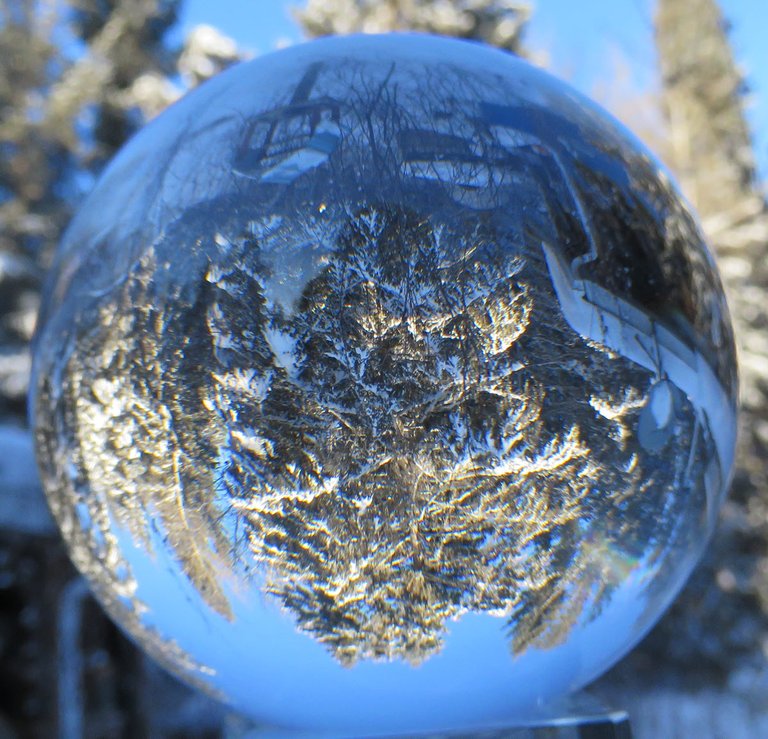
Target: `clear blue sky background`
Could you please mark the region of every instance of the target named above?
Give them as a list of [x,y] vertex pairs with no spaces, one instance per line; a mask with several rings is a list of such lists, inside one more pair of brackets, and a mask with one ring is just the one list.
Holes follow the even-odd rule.
[[[593,97],[597,89],[623,84],[640,89],[653,85],[655,65],[652,37],[654,0],[537,0],[527,39],[532,50],[542,49],[547,55],[549,69]],[[183,31],[201,23],[213,25],[256,54],[268,52],[281,45],[302,40],[301,32],[290,15],[290,7],[305,4],[299,0],[186,0],[182,20]],[[760,171],[763,180],[768,182],[768,0],[720,0],[721,7],[733,26],[731,37],[737,60],[746,74],[752,92],[747,112],[755,140]],[[619,84],[613,71],[617,57],[627,73]]]

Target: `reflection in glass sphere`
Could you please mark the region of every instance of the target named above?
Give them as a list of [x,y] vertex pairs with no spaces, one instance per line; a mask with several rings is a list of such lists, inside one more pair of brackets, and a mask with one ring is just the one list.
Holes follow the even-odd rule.
[[655,161],[609,117],[566,86],[506,54],[468,43],[413,36],[328,39],[282,51],[231,70],[192,93],[141,132],[117,157],[73,223],[57,255],[38,334],[32,407],[39,459],[51,506],[77,563],[112,616],[169,668],[271,725],[355,732],[471,727],[524,720],[607,669],[652,625],[685,580],[710,533],[728,481],[734,455],[736,378],[732,333],[717,272],[691,216]]

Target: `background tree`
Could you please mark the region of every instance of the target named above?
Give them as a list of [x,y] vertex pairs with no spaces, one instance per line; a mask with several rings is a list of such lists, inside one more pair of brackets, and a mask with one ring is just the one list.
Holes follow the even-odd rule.
[[44,98],[52,82],[50,70],[62,64],[61,54],[50,40],[55,22],[50,13],[42,13],[35,3],[18,1],[0,5],[0,136],[0,280],[0,414],[11,412],[22,417],[29,369],[28,346],[34,324],[37,305],[37,292],[42,268],[37,257],[51,249],[69,215],[69,210],[52,191],[72,162],[72,153],[60,141],[51,141],[30,118],[41,119]]
[[[0,411],[23,417],[29,367],[29,342],[37,310],[39,286],[51,254],[76,205],[87,192],[101,168],[129,136],[182,93],[177,74],[186,88],[195,85],[242,57],[233,42],[207,26],[194,29],[183,48],[171,49],[166,39],[177,18],[179,0],[79,0],[63,15],[56,3],[39,0],[2,0],[0,7],[0,147],[0,265]],[[82,44],[83,51],[72,58],[61,49]]]
[[[174,55],[164,47],[164,37],[176,18],[177,2],[158,1],[128,2],[117,0],[101,3],[82,0],[74,7],[66,27],[54,4],[35,0],[3,0],[0,10],[0,99],[4,115],[0,124],[0,193],[0,217],[3,227],[0,236],[0,257],[8,266],[0,271],[0,347],[0,408],[22,416],[29,368],[29,343],[37,309],[39,284],[53,249],[74,208],[108,158],[152,114],[168,104],[177,94],[167,76],[174,70]],[[85,44],[85,52],[72,61],[53,40],[58,37]]]
[[523,54],[522,36],[530,11],[529,3],[514,0],[309,0],[305,8],[295,13],[306,34],[311,37],[358,32],[375,33],[403,30],[420,31],[473,40],[481,40],[516,54]]
[[744,113],[745,81],[734,60],[727,33],[728,26],[715,0],[659,0],[655,28],[662,83],[662,103],[668,130],[666,158],[700,217],[710,244],[714,247],[728,296],[739,349],[742,412],[737,470],[717,535],[697,573],[669,615],[651,637],[645,649],[662,651],[682,666],[696,661],[723,675],[741,659],[764,663],[759,646],[768,631],[768,398],[768,209],[756,176],[754,153]]
[[[0,527],[0,736],[96,736],[145,735],[168,707],[157,709],[149,696],[170,697],[174,706],[200,706],[215,721],[218,712],[156,670],[108,621],[75,574],[42,504],[29,442],[24,430],[30,359],[29,345],[35,321],[43,276],[64,226],[108,159],[137,128],[190,87],[240,57],[233,43],[211,29],[195,29],[183,47],[168,43],[181,4],[176,0],[81,0],[67,5],[49,0],[0,0],[0,490],[3,494]],[[199,715],[201,731],[212,722]],[[75,661],[58,658],[69,653]]]

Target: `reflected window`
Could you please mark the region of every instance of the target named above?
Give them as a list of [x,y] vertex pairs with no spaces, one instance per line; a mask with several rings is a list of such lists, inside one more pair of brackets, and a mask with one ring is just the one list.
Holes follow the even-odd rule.
[[234,169],[238,174],[269,183],[288,184],[305,172],[312,170],[324,163],[336,149],[341,138],[339,123],[339,105],[332,100],[327,99],[289,105],[264,114],[251,121],[236,155]]

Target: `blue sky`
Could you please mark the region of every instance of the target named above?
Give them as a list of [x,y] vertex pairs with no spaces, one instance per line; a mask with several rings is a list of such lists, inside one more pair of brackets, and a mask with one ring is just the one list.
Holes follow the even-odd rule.
[[[616,87],[622,85],[641,90],[653,85],[655,64],[652,39],[653,0],[537,0],[527,39],[529,47],[546,51],[549,69],[591,96],[606,88],[617,94]],[[271,51],[277,46],[302,40],[301,33],[290,14],[290,7],[304,4],[300,0],[186,0],[181,23],[185,31],[198,23],[206,23],[217,27],[256,54]],[[731,37],[737,59],[747,75],[751,93],[747,112],[755,140],[762,179],[768,180],[768,32],[768,2],[764,0],[721,0],[721,7],[733,26]],[[619,80],[613,70],[618,59],[625,73]]]

